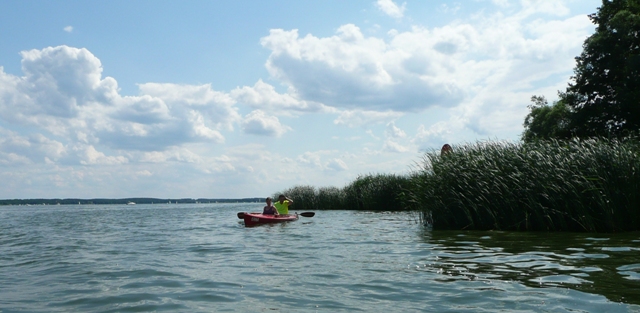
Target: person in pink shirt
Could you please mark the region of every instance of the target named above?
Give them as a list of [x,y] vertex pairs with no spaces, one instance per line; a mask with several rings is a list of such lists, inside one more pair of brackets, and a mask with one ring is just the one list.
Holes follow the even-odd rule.
[[263,214],[268,215],[279,215],[279,214],[275,206],[273,206],[271,197],[267,197],[266,200],[266,204],[267,204],[263,209]]

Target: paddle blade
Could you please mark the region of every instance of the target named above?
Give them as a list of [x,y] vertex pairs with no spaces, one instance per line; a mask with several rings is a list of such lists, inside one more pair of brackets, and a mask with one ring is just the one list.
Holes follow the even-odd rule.
[[238,218],[240,219],[244,219],[244,212],[241,212],[237,213]]
[[303,212],[298,215],[300,215],[304,217],[313,217],[315,214],[315,212]]

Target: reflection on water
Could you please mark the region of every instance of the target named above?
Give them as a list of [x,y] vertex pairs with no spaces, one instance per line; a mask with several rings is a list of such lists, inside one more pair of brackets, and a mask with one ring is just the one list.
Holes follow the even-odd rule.
[[613,301],[640,305],[640,233],[611,234],[549,233],[446,231],[425,231],[420,234],[426,243],[431,244],[434,253],[424,260],[423,269],[440,274],[440,281],[470,280],[486,280],[515,281],[530,287],[565,287],[589,293],[600,294]]
[[436,312],[440,313],[481,312],[552,312],[556,313],[595,312],[640,312],[640,271],[639,234],[593,234],[425,231],[408,213],[333,211],[320,211],[313,217],[290,223],[246,228],[236,214],[261,208],[261,204],[161,205],[126,206],[60,206],[44,208],[0,207],[0,312],[252,312]]

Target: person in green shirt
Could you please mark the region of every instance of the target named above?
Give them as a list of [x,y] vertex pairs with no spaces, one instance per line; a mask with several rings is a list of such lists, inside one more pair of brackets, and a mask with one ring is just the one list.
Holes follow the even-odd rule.
[[288,207],[293,204],[293,200],[292,200],[284,195],[280,194],[278,198],[278,201],[274,204],[277,210],[280,215],[285,214],[289,214],[288,211]]

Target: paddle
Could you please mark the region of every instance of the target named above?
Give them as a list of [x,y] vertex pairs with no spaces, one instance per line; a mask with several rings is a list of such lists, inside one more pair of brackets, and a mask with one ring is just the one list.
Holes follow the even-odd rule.
[[[300,215],[304,217],[313,217],[315,214],[315,212],[303,212],[298,215]],[[239,219],[243,219],[244,217],[245,212],[239,212],[238,211],[237,216]]]

